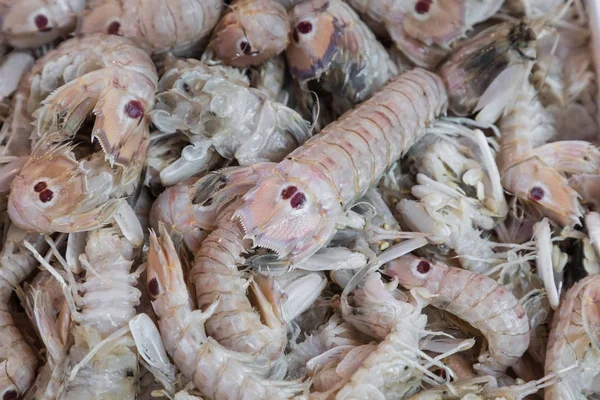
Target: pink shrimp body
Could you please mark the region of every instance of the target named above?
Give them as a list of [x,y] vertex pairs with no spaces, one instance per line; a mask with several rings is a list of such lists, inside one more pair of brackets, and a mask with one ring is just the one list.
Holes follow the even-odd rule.
[[525,311],[513,294],[491,278],[466,270],[428,261],[408,254],[387,264],[385,273],[398,279],[399,283],[408,288],[423,287],[429,290],[435,296],[429,299],[432,305],[456,315],[481,331],[487,340],[489,348],[487,353],[480,355],[479,362],[474,368],[478,374],[502,376],[505,370],[519,359],[529,347],[530,333],[529,321]]
[[190,379],[201,393],[208,398],[237,400],[280,399],[288,399],[303,389],[303,385],[296,382],[267,380],[260,377],[253,368],[256,364],[253,358],[247,355],[234,352],[226,349],[206,334],[204,323],[214,310],[216,304],[211,305],[206,312],[192,311],[191,300],[184,280],[182,268],[173,244],[165,230],[161,229],[159,240],[153,231],[150,236],[150,247],[148,253],[148,290],[153,299],[152,304],[157,316],[162,339],[166,349],[183,375]]
[[[583,399],[588,397],[583,394],[592,391],[594,378],[598,373],[598,362],[600,355],[597,338],[599,316],[597,303],[600,295],[600,275],[591,275],[576,283],[564,296],[560,307],[554,315],[546,353],[545,371],[547,375],[572,366],[579,362],[580,368],[575,372],[568,375],[555,384],[545,389],[544,400],[575,399]],[[594,332],[591,336],[589,332]]]
[[[205,239],[196,255],[193,268],[190,272],[190,277],[195,286],[197,299],[197,306],[201,309],[216,303],[218,298],[218,303],[211,317],[206,320],[205,327],[207,334],[216,340],[225,347],[236,351],[264,356],[274,360],[281,356],[287,342],[285,324],[276,312],[271,316],[265,316],[266,324],[262,323],[259,314],[255,312],[246,294],[247,281],[237,267],[244,259],[240,256],[248,250],[243,240],[243,232],[240,226],[230,219],[239,201],[220,212],[216,229]],[[256,290],[253,284],[250,289]]]
[[273,249],[282,257],[290,256],[290,260],[295,263],[312,255],[330,239],[335,231],[336,223],[343,212],[375,184],[392,163],[401,157],[435,118],[446,111],[447,97],[442,81],[438,76],[421,69],[414,69],[396,78],[371,98],[347,113],[293,152],[288,157],[259,179],[258,184],[244,195],[244,204],[233,214],[242,224],[247,238],[251,238],[256,246]]
[[127,37],[152,54],[164,53],[170,51],[174,54],[179,55],[187,54],[206,44],[205,40],[217,22],[223,6],[223,2],[219,0],[102,0],[93,2],[87,11],[82,14],[78,33],[85,35],[93,33],[105,33]]
[[242,68],[263,63],[268,59],[284,51],[287,44],[289,25],[288,16],[284,7],[275,0],[240,0],[231,5],[231,9],[225,15],[216,26],[208,48],[214,52],[217,59],[223,60],[227,64]]
[[0,0],[0,42],[6,42],[16,48],[31,48],[47,44],[60,37],[69,34],[75,27],[78,15],[85,7],[87,0]]
[[302,84],[316,79],[325,91],[331,93],[336,101],[342,101],[337,107],[341,112],[349,109],[351,105],[361,102],[383,87],[390,79],[398,74],[398,69],[383,46],[377,40],[375,36],[346,3],[340,0],[310,0],[298,4],[290,11],[291,37],[286,53],[291,74]]
[[181,239],[190,251],[195,254],[200,248],[201,244],[211,230],[215,230],[217,214],[216,204],[204,205],[197,200],[198,195],[202,192],[198,189],[207,189],[203,186],[198,184],[202,181],[191,178],[162,192],[154,202],[150,214],[150,219],[153,229],[158,229],[158,225],[161,221],[173,239]]

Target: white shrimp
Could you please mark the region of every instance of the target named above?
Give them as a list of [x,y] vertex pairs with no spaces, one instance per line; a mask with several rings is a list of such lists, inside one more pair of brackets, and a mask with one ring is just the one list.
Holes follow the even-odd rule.
[[190,144],[183,150],[180,158],[160,173],[163,184],[171,185],[206,169],[216,153],[226,159],[236,159],[241,166],[263,161],[279,161],[295,148],[310,137],[309,123],[300,117],[294,110],[269,100],[263,92],[247,87],[246,83],[231,79],[231,74],[215,66],[210,67],[193,60],[179,60],[160,80],[156,106],[151,115],[155,125],[163,132],[173,133],[179,130],[189,138]]
[[507,368],[516,362],[528,348],[530,339],[530,327],[527,314],[514,295],[492,279],[466,270],[451,267],[438,263],[433,263],[417,257],[408,255],[389,262],[385,269],[385,273],[398,279],[399,283],[408,288],[424,287],[433,295],[429,300],[433,306],[446,310],[476,327],[486,337],[488,344],[488,351],[480,355],[479,362],[473,367],[479,375],[502,376]]
[[15,399],[23,395],[34,381],[38,361],[36,356],[14,324],[9,308],[9,300],[15,288],[32,273],[37,265],[34,259],[24,246],[26,241],[33,242],[38,251],[44,251],[46,247],[42,237],[32,233],[28,234],[15,226],[11,224],[2,240],[2,250],[0,254],[0,357],[0,395],[6,399]]
[[[140,271],[130,272],[136,252],[135,246],[126,239],[116,226],[89,232],[84,255],[79,258],[86,272],[85,281],[73,287],[69,293],[65,282],[51,265],[37,258],[60,281],[70,306],[73,320],[77,323],[71,331],[75,341],[69,352],[69,373],[62,383],[58,398],[65,399],[78,399],[97,396],[115,396],[121,399],[135,399],[137,372],[137,353],[133,348],[133,341],[130,335],[118,337],[107,346],[103,345],[104,341],[121,328],[126,327],[128,323],[135,315],[141,293],[136,287]],[[59,253],[55,251],[58,260],[68,269],[66,264]],[[71,274],[70,282],[74,284]]]
[[148,255],[148,279],[149,291],[153,297],[152,305],[159,319],[159,326],[162,338],[168,353],[182,373],[193,382],[196,387],[204,396],[233,399],[286,399],[303,390],[305,385],[291,381],[277,381],[267,380],[255,374],[256,367],[260,368],[259,361],[249,355],[234,352],[226,349],[205,333],[204,324],[218,305],[218,301],[212,304],[203,312],[199,310],[193,311],[180,263],[176,252],[167,232],[160,227],[160,242],[153,231],[150,237],[150,247]]

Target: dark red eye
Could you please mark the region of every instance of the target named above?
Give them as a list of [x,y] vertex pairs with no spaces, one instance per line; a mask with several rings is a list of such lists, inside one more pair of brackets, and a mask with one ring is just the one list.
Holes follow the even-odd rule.
[[420,261],[416,268],[417,270],[420,274],[425,274],[429,272],[431,267],[429,262],[425,261]]
[[47,185],[46,182],[40,181],[34,187],[34,191],[38,193],[45,189],[46,189]]
[[156,278],[152,278],[148,283],[148,290],[150,295],[154,297],[156,297],[158,296],[160,292],[159,290],[159,286]]
[[532,188],[530,192],[530,195],[533,200],[538,201],[542,200],[545,194],[544,190],[540,187],[535,186],[535,187]]
[[428,13],[433,2],[432,0],[419,0],[415,5],[415,12],[419,14],[424,14]]
[[41,201],[44,203],[51,201],[53,197],[53,192],[49,189],[44,189],[44,190],[40,192],[39,197],[40,201]]
[[292,197],[297,191],[297,187],[293,186],[290,186],[282,190],[281,195],[282,199],[286,200]]
[[19,397],[17,392],[14,390],[10,390],[6,392],[5,392],[2,398],[4,400],[15,400]]
[[108,34],[117,35],[119,32],[120,27],[120,23],[117,21],[113,21],[108,27],[107,32]]
[[298,209],[302,207],[306,200],[306,199],[305,195],[301,192],[297,192],[292,198],[290,202],[291,206],[295,209]]
[[311,22],[307,21],[301,21],[296,25],[296,29],[299,33],[303,34],[307,34],[311,32],[313,27]]
[[241,41],[239,46],[240,46],[241,51],[246,55],[250,55],[252,53],[252,49],[249,43],[245,41]]
[[49,21],[47,17],[41,14],[39,15],[38,15],[34,18],[34,22],[39,31],[47,31],[51,29],[47,26]]
[[139,118],[143,115],[144,111],[144,109],[142,105],[139,101],[135,100],[132,100],[125,105],[125,113],[130,117],[135,119]]

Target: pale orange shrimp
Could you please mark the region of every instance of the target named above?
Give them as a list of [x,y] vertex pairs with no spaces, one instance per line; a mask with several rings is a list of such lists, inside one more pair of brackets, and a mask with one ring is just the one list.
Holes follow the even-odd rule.
[[349,0],[348,2],[379,36],[390,37],[398,49],[417,66],[432,69],[451,51],[450,46],[465,35],[472,26],[487,19],[496,13],[504,1],[498,0],[484,1],[462,0],[442,0],[433,2],[429,0],[394,0],[386,1],[364,0]]
[[290,27],[287,13],[284,7],[275,0],[238,0],[231,5],[228,11],[219,22],[215,28],[207,49],[209,53],[213,53],[215,58],[233,66],[242,68],[263,63],[268,59],[279,54],[285,50],[287,44],[289,28]]
[[20,49],[37,47],[49,43],[58,38],[72,32],[75,28],[78,15],[85,7],[87,0],[0,0],[0,43],[7,43],[11,46]]
[[210,190],[208,179],[218,184],[219,175],[210,175],[206,178],[200,179],[191,178],[163,191],[154,202],[150,214],[150,221],[153,229],[158,229],[159,223],[163,224],[176,243],[181,239],[192,254],[196,254],[201,244],[212,230],[216,229],[217,213],[217,203],[204,204],[208,197],[204,193]]
[[274,360],[282,356],[287,342],[285,324],[278,299],[271,294],[263,292],[256,282],[250,282],[249,290],[257,300],[260,316],[253,308],[246,294],[247,281],[236,266],[243,262],[242,254],[249,250],[248,243],[243,240],[244,235],[242,227],[230,218],[241,201],[235,201],[219,213],[215,228],[204,241],[195,257],[193,268],[190,272],[190,278],[194,283],[197,299],[197,306],[202,309],[215,304],[212,314],[205,322],[206,333],[227,348],[240,352],[258,355]]
[[583,212],[578,193],[569,185],[564,173],[572,171],[573,166],[583,172],[591,167],[592,170],[600,164],[600,153],[586,142],[557,142],[540,147],[553,133],[549,116],[537,98],[535,90],[529,82],[525,81],[521,92],[505,116],[501,118],[499,125],[501,132],[501,148],[497,160],[503,187],[524,203],[563,226],[571,226],[578,224]]
[[339,113],[366,99],[385,85],[387,81],[398,74],[398,69],[385,49],[370,30],[347,4],[340,0],[312,0],[299,3],[290,12],[291,30],[291,39],[286,52],[290,72],[299,83],[304,86],[313,79],[327,92],[333,95],[335,102],[335,111]]
[[244,399],[286,399],[303,390],[305,385],[292,381],[281,381],[267,380],[254,373],[258,366],[256,359],[248,355],[227,350],[212,338],[206,334],[205,323],[218,306],[218,302],[211,304],[206,311],[192,310],[192,303],[184,280],[182,268],[173,244],[167,232],[161,228],[159,240],[153,231],[150,236],[150,246],[148,254],[148,289],[153,299],[152,304],[159,320],[160,333],[167,351],[185,377],[191,380],[202,395],[214,398],[225,398],[233,400]]
[[574,399],[586,399],[588,393],[593,391],[594,376],[598,375],[600,358],[599,339],[600,315],[598,305],[600,298],[600,275],[591,275],[576,283],[565,295],[560,306],[553,319],[546,355],[545,370],[546,374],[554,373],[577,364],[577,372],[571,374],[555,384],[545,389],[545,400]]
[[155,55],[161,55],[168,52],[178,55],[198,55],[206,43],[206,39],[217,22],[223,6],[222,1],[218,0],[94,0],[82,15],[78,30],[78,34],[87,35],[94,33],[103,33],[123,36],[129,38],[138,46]]
[[[115,210],[122,197],[131,194],[137,185],[141,171],[146,161],[149,132],[149,122],[145,114],[153,106],[157,77],[154,65],[147,54],[126,39],[116,36],[98,34],[79,39],[71,39],[40,59],[17,94],[15,113],[12,124],[5,124],[1,130],[19,130],[11,134],[18,141],[29,141],[31,113],[47,95],[37,113],[36,147],[29,161],[13,180],[9,202],[9,213],[16,224],[31,231],[48,232],[58,231],[69,232],[94,229],[106,223]],[[82,123],[92,111],[96,116],[92,136],[100,142],[101,150],[85,158],[77,159],[70,144],[61,144],[65,139],[72,140]]]
[[473,272],[428,261],[408,254],[386,264],[384,273],[398,279],[399,283],[408,288],[424,287],[434,296],[429,299],[432,305],[456,315],[480,330],[488,343],[488,351],[480,355],[479,362],[474,368],[478,374],[502,376],[507,368],[519,360],[529,346],[530,334],[529,320],[525,311],[513,294],[492,279]]

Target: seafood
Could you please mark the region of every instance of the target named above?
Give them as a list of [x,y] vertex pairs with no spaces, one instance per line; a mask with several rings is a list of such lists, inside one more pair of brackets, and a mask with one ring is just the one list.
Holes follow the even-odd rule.
[[86,36],[93,33],[102,33],[123,36],[129,38],[138,46],[156,56],[169,52],[175,55],[198,55],[206,44],[206,39],[217,22],[223,6],[223,2],[216,0],[92,0],[86,11],[82,13],[80,23],[78,27],[78,34]]
[[[38,61],[17,93],[17,102],[12,123],[4,125],[10,138],[15,137],[16,143],[22,143],[24,137],[29,137],[29,113],[46,97],[42,106],[36,112],[36,143],[30,158],[19,174],[13,179],[9,201],[9,214],[14,223],[26,229],[41,232],[63,231],[68,232],[94,229],[106,223],[122,202],[120,198],[133,192],[145,162],[149,131],[149,122],[144,114],[153,106],[157,76],[153,65],[148,55],[124,38],[98,34],[67,41]],[[96,115],[92,136],[99,141],[102,151],[78,159],[73,149],[72,139],[90,112]],[[57,86],[61,86],[47,97]]]
[[28,234],[12,224],[3,238],[3,246],[0,256],[0,309],[1,313],[0,354],[1,361],[0,366],[0,394],[3,399],[16,399],[23,395],[34,381],[38,361],[36,356],[15,325],[9,309],[8,303],[14,289],[33,272],[37,265],[34,259],[24,246],[24,242],[31,242],[40,251],[45,251],[46,247],[45,243],[40,235],[32,233]]
[[45,399],[50,400],[56,398],[66,367],[67,356],[69,348],[70,312],[59,282],[47,271],[41,271],[34,279],[31,284],[25,287],[28,313],[31,317],[47,350],[47,359],[30,391],[36,399]]
[[598,151],[587,143],[573,141],[552,143],[543,145],[553,130],[548,121],[548,117],[536,96],[536,92],[530,83],[525,80],[523,87],[514,104],[500,121],[499,127],[502,133],[500,150],[497,160],[498,168],[501,174],[503,187],[524,203],[563,226],[572,226],[578,223],[583,212],[578,193],[568,185],[568,181],[562,172],[577,169],[584,173],[595,169],[600,160]]
[[[286,343],[286,332],[281,305],[274,293],[263,293],[262,289],[269,289],[269,284],[260,285],[255,281],[248,283],[236,267],[243,262],[242,254],[248,250],[243,240],[242,228],[230,218],[239,202],[238,200],[220,212],[216,223],[216,227],[203,242],[196,256],[189,276],[195,287],[198,308],[203,309],[212,305],[213,310],[204,323],[205,332],[225,347],[238,352],[259,355],[274,360],[282,356]],[[257,301],[256,306],[261,314],[256,313],[246,295],[246,286]]]
[[[531,57],[531,45],[536,38],[537,25],[531,26],[523,22],[514,23],[507,22],[495,25],[460,43],[457,49],[439,66],[438,71],[448,89],[451,111],[459,116],[467,115],[476,110],[483,108],[487,105],[489,109],[496,110],[495,103],[506,98],[509,91],[505,88],[514,86],[515,76],[521,72],[523,63]],[[492,123],[499,115],[494,114],[495,118],[488,122]],[[482,115],[477,119],[483,119]]]
[[420,69],[414,69],[396,78],[380,91],[321,132],[289,155],[281,162],[260,172],[258,183],[243,196],[244,203],[233,215],[241,223],[246,238],[252,239],[255,246],[268,248],[276,251],[281,258],[288,257],[293,264],[309,258],[332,238],[347,209],[373,185],[377,182],[390,165],[406,151],[433,121],[436,117],[445,112],[447,101],[446,93],[440,78],[433,74]]
[[386,274],[398,279],[399,283],[408,288],[422,287],[427,289],[433,297],[428,299],[432,305],[456,315],[478,329],[486,337],[488,344],[488,351],[479,356],[479,363],[474,366],[475,371],[481,375],[501,376],[507,368],[516,362],[528,348],[530,337],[530,328],[527,314],[516,298],[501,285],[489,278],[469,271],[451,267],[438,263],[434,263],[411,255],[407,255],[390,262],[385,268]]
[[367,326],[369,332],[373,332],[369,326],[371,322],[377,326],[379,336],[384,336],[382,341],[364,360],[360,366],[343,385],[337,394],[335,399],[353,399],[376,395],[382,398],[404,398],[414,392],[423,377],[423,371],[420,367],[419,341],[423,335],[427,317],[421,313],[422,304],[415,305],[395,299],[385,287],[378,273],[367,276],[363,287],[353,296],[356,303],[354,310],[342,297],[342,307],[345,319],[361,331]]
[[51,42],[60,37],[71,33],[75,28],[78,14],[85,8],[87,0],[0,0],[0,41],[13,47],[21,49],[37,47]]
[[202,395],[210,397],[217,396],[232,399],[286,399],[304,390],[304,384],[294,381],[276,381],[264,379],[251,371],[258,365],[256,359],[246,354],[237,353],[226,349],[206,334],[204,324],[219,303],[212,303],[205,311],[192,311],[191,302],[184,279],[182,268],[173,244],[165,230],[161,228],[159,240],[154,232],[151,233],[148,257],[148,289],[153,299],[152,304],[159,319],[160,332],[167,351],[183,374],[193,382]]
[[[126,325],[135,315],[141,292],[135,287],[141,271],[130,272],[136,252],[135,246],[126,239],[117,227],[109,226],[89,233],[84,255],[79,258],[86,273],[84,282],[78,285],[65,293],[71,309],[72,318],[76,323],[71,332],[74,338],[74,343],[69,352],[69,375],[62,383],[58,397],[62,399],[77,399],[101,396],[124,399],[135,399],[137,376],[137,353],[133,347],[132,338],[128,335],[118,338],[107,348],[102,348],[102,341]],[[55,277],[60,277],[54,268],[37,255],[38,259]],[[59,278],[62,288],[68,287],[64,279]],[[56,257],[60,260],[60,254],[55,252]]]
[[333,95],[335,103],[334,107],[339,115],[349,109],[355,104],[365,100],[381,88],[393,77],[398,74],[397,68],[385,49],[376,39],[374,35],[347,4],[340,0],[310,0],[298,4],[290,11],[291,37],[286,53],[291,74],[303,85],[315,79],[323,90]]
[[283,91],[286,70],[285,59],[281,56],[276,56],[270,58],[259,66],[250,70],[250,86],[262,91],[270,101],[277,101],[285,105],[287,102],[287,92]]
[[166,185],[172,185],[205,169],[213,163],[217,154],[227,159],[236,159],[242,166],[264,161],[279,161],[310,136],[309,123],[301,118],[295,111],[275,102],[270,101],[262,92],[248,87],[237,80],[227,79],[232,74],[215,67],[208,67],[194,60],[181,60],[160,79],[156,108],[151,114],[152,120],[161,131],[169,133],[180,131],[188,137],[191,143],[182,152],[182,156],[175,162],[161,171],[161,181]]
[[192,253],[196,254],[200,248],[201,243],[205,240],[209,233],[217,228],[217,204],[203,204],[207,200],[204,195],[205,187],[204,183],[206,179],[197,179],[191,178],[163,191],[153,203],[150,215],[151,226],[156,230],[161,222],[176,244],[181,240]]
[[499,10],[503,2],[499,0],[476,1],[470,0],[455,0],[434,2],[409,0],[395,1],[381,1],[349,0],[348,2],[365,20],[375,33],[381,36],[388,36],[393,40],[395,45],[411,62],[420,67],[433,68],[450,52],[450,45],[462,38],[473,25],[486,20]]
[[600,353],[598,346],[598,310],[597,305],[600,286],[600,275],[590,275],[576,283],[565,295],[558,310],[554,315],[548,343],[545,367],[545,374],[553,373],[577,364],[576,372],[545,389],[545,400],[551,400],[568,398],[577,399],[587,398],[587,393],[593,391],[593,381],[598,372],[598,364]]
[[287,44],[289,28],[288,16],[285,8],[275,0],[237,0],[232,4],[227,12],[220,20],[215,28],[208,46],[207,52],[216,59],[233,66],[242,68],[260,64],[284,51]]

